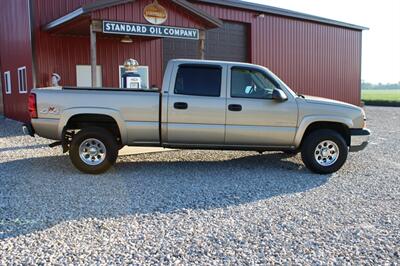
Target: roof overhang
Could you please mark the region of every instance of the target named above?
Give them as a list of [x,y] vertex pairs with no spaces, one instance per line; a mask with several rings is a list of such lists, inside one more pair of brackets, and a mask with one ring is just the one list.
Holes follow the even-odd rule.
[[[128,3],[137,1],[135,0],[99,0],[81,7],[43,26],[43,30],[51,32],[56,30],[69,24],[72,22],[78,21],[90,16],[90,13],[94,11],[114,6]],[[172,0],[170,1],[180,6],[190,13],[196,16],[203,21],[206,28],[212,28],[221,27],[224,23],[219,19],[214,17],[197,7],[191,3],[185,0]]]
[[337,26],[357,30],[368,30],[369,28],[344,22],[334,20],[317,16],[307,14],[303,13],[275,7],[238,0],[190,0],[197,2],[202,2],[210,4],[225,6],[250,10],[258,12],[267,13],[282,16],[311,21],[329,25]]
[[91,12],[96,10],[105,8],[136,1],[137,0],[99,0],[92,3],[83,6],[47,24],[43,27],[44,32],[45,31],[51,31],[56,29],[61,26],[69,23],[79,18],[89,14]]
[[172,0],[170,1],[184,8],[191,13],[201,18],[208,23],[211,28],[220,27],[224,26],[222,20],[212,16],[206,12],[187,1],[185,0]]

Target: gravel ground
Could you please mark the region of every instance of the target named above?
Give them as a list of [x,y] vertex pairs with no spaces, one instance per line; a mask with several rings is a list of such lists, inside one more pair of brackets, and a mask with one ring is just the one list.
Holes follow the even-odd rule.
[[368,125],[374,133],[369,147],[363,152],[350,154],[348,161],[338,173],[326,176],[312,174],[303,165],[299,157],[287,158],[281,153],[267,153],[261,156],[253,152],[177,151],[120,157],[115,168],[103,175],[97,176],[84,175],[75,170],[67,157],[58,149],[47,148],[48,140],[21,136],[19,123],[0,118],[0,264],[103,264],[107,263],[156,264],[263,264],[267,263],[298,264],[398,264],[400,259],[400,109],[371,107],[366,110],[369,117]]

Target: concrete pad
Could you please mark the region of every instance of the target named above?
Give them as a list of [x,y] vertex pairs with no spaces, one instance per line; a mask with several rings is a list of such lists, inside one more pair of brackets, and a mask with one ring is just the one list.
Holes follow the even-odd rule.
[[149,153],[162,152],[171,151],[174,149],[170,149],[155,147],[129,147],[127,146],[125,147],[119,151],[119,156],[133,155],[138,154]]

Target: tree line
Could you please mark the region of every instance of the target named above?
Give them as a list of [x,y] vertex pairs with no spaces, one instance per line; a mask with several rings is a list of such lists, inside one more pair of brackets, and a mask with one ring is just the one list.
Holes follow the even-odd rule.
[[363,90],[393,90],[400,89],[400,82],[396,83],[384,83],[386,84],[381,83],[375,84],[362,81],[362,82],[361,86]]

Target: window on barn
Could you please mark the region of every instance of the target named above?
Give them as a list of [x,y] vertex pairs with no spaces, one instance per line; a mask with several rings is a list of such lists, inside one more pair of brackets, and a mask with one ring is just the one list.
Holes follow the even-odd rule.
[[11,78],[10,71],[6,71],[5,73],[4,71],[4,83],[5,93],[7,94],[11,94]]
[[27,82],[26,71],[26,67],[22,67],[18,68],[18,81],[19,93],[27,93]]
[[[77,87],[91,87],[92,85],[91,66],[89,65],[76,65],[76,81]],[[96,80],[97,87],[102,87],[102,68],[99,64],[96,67],[96,76],[97,82]]]

